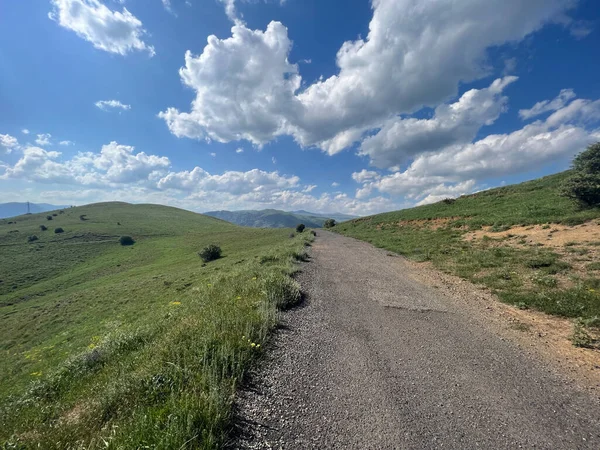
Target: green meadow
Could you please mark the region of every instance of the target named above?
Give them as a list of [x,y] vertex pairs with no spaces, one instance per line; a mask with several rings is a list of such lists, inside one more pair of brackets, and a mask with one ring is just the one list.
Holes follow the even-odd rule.
[[[163,206],[106,203],[0,220],[0,441],[4,448],[161,448],[218,448],[225,443],[231,422],[233,396],[247,369],[259,356],[271,330],[277,325],[278,311],[300,300],[299,285],[291,278],[312,236],[308,232],[290,237],[290,229],[249,229],[191,212]],[[222,258],[205,264],[197,253],[208,244],[216,244],[222,248]],[[136,244],[124,246],[119,243],[120,236],[132,236]]]

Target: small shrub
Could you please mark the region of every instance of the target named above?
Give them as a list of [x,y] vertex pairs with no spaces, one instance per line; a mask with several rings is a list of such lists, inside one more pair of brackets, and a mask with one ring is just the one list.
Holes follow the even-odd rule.
[[39,238],[35,235],[30,235],[32,236],[28,236],[28,242],[33,242],[38,240]]
[[79,218],[82,222],[83,221],[89,220],[85,217],[88,215],[82,214],[84,215],[80,215]]
[[44,225],[40,225],[40,227],[39,227],[41,231],[47,231],[48,228]]
[[296,236],[295,233],[290,233],[289,238],[292,239]]
[[451,205],[451,204],[455,203],[456,199],[452,198],[445,198],[447,199],[443,199],[442,202],[447,205]]
[[333,219],[327,219],[324,223],[324,228],[332,228],[336,226],[336,221]]
[[135,242],[135,240],[130,236],[121,236],[119,240],[120,244],[123,246],[129,246],[134,244]]
[[213,261],[220,258],[222,252],[220,247],[214,244],[210,244],[204,248],[198,253],[200,257],[204,262],[208,262]]
[[592,337],[586,329],[585,323],[582,318],[577,318],[573,323],[573,329],[571,337],[571,341],[575,347],[592,348],[594,341]]
[[56,228],[55,228],[54,232],[56,233],[54,234],[59,234],[64,232],[64,229],[60,227]]
[[305,228],[306,228],[304,224],[298,224],[296,227],[296,232],[301,233],[303,232]]
[[47,220],[51,221],[52,219],[53,221],[53,217],[52,215],[48,215],[46,216]]
[[59,215],[57,213],[53,213],[52,215],[53,217],[57,217]]
[[315,237],[317,237],[317,232],[315,230],[311,230],[311,234]]

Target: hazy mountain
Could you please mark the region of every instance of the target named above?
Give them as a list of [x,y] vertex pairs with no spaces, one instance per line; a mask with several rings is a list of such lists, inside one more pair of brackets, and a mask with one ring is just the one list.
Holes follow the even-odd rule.
[[265,210],[225,211],[213,211],[204,213],[204,214],[243,226],[267,228],[287,228],[294,227],[298,224],[302,223],[308,227],[314,228],[318,228],[322,227],[325,220],[329,218],[333,218],[337,221],[349,220],[354,217],[341,214],[326,215],[322,214],[316,214],[305,211],[288,212],[279,210],[269,209]]
[[[27,213],[27,202],[12,202],[10,203],[0,203],[0,218],[7,218],[22,215]],[[39,213],[61,209],[68,207],[63,205],[55,205],[42,203],[38,204],[34,203],[30,203],[30,213]]]
[[354,219],[359,216],[350,215],[339,213],[331,213],[327,214],[319,213],[315,213],[303,210],[291,211],[291,213],[301,215],[303,216],[316,217],[327,219],[331,218],[336,220],[336,222],[341,222]]

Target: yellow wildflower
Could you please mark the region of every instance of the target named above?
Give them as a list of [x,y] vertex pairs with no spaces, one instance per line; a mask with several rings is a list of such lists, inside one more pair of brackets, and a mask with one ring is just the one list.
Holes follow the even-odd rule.
[[174,301],[170,302],[170,305],[174,306],[178,306],[182,304],[181,303],[180,301]]
[[40,372],[33,372],[29,375],[34,376],[38,376],[38,377],[42,375],[42,371],[38,371]]

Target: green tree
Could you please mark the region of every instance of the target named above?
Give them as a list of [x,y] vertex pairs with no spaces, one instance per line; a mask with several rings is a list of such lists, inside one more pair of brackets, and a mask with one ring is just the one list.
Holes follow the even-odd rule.
[[327,219],[324,223],[324,228],[332,228],[336,226],[336,221],[333,219]]
[[574,159],[572,165],[573,175],[564,183],[562,191],[564,195],[577,201],[583,206],[588,207],[600,206],[600,142],[588,146],[586,150],[577,155]]
[[304,231],[305,227],[305,225],[303,224],[298,224],[296,227],[296,232],[301,233]]

